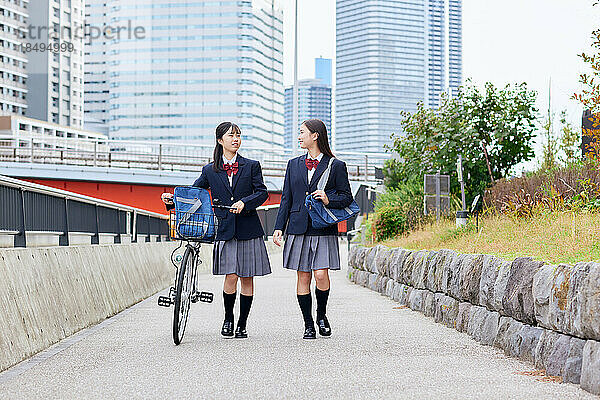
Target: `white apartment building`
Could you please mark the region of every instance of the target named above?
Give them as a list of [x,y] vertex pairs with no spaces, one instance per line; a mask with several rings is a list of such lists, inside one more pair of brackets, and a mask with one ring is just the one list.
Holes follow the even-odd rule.
[[26,41],[26,36],[29,4],[28,0],[0,0],[0,115],[25,115],[27,108],[26,96],[27,92],[27,57],[22,46]]

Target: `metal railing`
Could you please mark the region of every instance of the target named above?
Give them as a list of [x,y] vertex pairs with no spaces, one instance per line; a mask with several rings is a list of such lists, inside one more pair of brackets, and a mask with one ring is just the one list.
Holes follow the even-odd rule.
[[[51,136],[37,135],[15,139],[14,137],[0,138],[0,161],[9,162],[23,162],[49,164],[59,164],[116,168],[140,169],[164,171],[193,172],[200,172],[202,167],[211,161],[214,145],[186,144],[159,142],[144,142],[95,139],[64,138]],[[376,181],[377,169],[382,167],[385,160],[390,159],[390,154],[384,153],[335,152],[336,157],[346,162],[350,179],[354,181]],[[261,162],[263,173],[266,177],[284,177],[287,161],[294,156],[291,150],[243,147],[240,151],[244,156]]]
[[59,235],[59,245],[69,245],[72,234],[86,235],[91,237],[91,244],[99,244],[101,235],[114,239],[114,243],[121,243],[122,237],[130,237],[132,242],[136,242],[139,234],[146,241],[150,241],[150,236],[156,236],[157,241],[168,237],[167,216],[115,203],[11,178],[0,175],[0,234],[14,236],[14,247],[27,247],[27,233],[45,233]]

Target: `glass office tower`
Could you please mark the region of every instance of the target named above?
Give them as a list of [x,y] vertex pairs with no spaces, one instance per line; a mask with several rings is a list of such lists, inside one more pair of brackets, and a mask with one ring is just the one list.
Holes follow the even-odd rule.
[[232,121],[241,126],[246,146],[283,148],[283,30],[282,11],[277,0],[203,1],[199,0],[169,1],[144,0],[122,1],[88,0],[86,4],[87,22],[92,26],[109,26],[114,30],[123,27],[120,38],[89,38],[86,44],[86,118],[107,124],[110,137],[114,139],[176,141],[214,144],[214,129],[219,122]]
[[391,143],[390,134],[401,132],[401,111],[415,111],[418,101],[434,108],[438,106],[441,93],[445,91],[455,92],[462,83],[462,63],[461,0],[337,0],[336,87],[336,149],[343,151],[370,152],[381,152],[385,144]]

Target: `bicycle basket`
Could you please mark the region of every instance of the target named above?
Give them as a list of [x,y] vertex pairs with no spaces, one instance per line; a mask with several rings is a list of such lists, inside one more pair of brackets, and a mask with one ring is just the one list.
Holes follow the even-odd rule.
[[209,240],[214,239],[217,229],[217,221],[213,212],[209,192],[205,189],[194,187],[176,187],[174,192],[175,214],[175,229],[177,233],[181,238],[190,239],[198,239]]

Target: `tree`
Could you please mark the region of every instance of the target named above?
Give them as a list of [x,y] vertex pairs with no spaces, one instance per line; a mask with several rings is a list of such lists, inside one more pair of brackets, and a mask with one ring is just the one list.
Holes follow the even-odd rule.
[[[594,53],[590,54],[583,53],[578,56],[586,63],[590,65],[591,71],[589,75],[585,73],[581,74],[579,81],[583,86],[581,93],[575,93],[572,98],[582,103],[585,108],[591,110],[593,114],[600,112],[600,28],[592,32],[592,46]],[[600,3],[599,1],[595,1],[593,5],[596,6]]]
[[[495,180],[507,176],[513,167],[521,162],[533,158],[533,142],[535,134],[535,102],[536,92],[528,90],[526,84],[509,85],[499,90],[490,83],[486,83],[482,92],[468,81],[466,87],[461,88],[456,98],[443,97],[439,108],[434,110],[419,104],[415,113],[402,113],[403,119],[401,123],[403,134],[392,134],[393,143],[391,149],[398,154],[398,159],[387,163],[385,168],[386,184],[393,186],[407,181],[411,182],[422,181],[424,173],[439,170],[444,174],[449,174],[456,179],[456,161],[460,153],[463,157],[463,167],[468,196],[472,196],[481,192]],[[453,192],[458,194],[458,186],[453,184]]]

